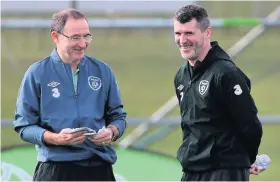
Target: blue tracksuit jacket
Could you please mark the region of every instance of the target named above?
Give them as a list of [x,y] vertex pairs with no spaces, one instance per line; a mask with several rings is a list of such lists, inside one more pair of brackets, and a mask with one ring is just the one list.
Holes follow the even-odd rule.
[[72,73],[70,65],[62,62],[55,49],[54,49],[50,56],[42,60],[31,65],[25,74],[20,87],[17,101],[14,125],[15,129],[20,135],[23,140],[35,144],[38,152],[37,159],[42,162],[49,161],[80,161],[85,160],[97,155],[106,161],[113,164],[116,160],[116,154],[114,150],[111,146],[102,147],[98,146],[87,140],[83,144],[72,146],[56,146],[46,144],[43,140],[43,135],[44,131],[48,130],[52,132],[59,133],[62,129],[67,128],[89,127],[97,131],[106,125],[110,124],[115,125],[119,130],[121,136],[126,128],[126,114],[123,110],[123,106],[116,80],[112,71],[108,65],[91,57],[84,56],[79,65],[79,74],[76,93],[75,91],[72,78]]

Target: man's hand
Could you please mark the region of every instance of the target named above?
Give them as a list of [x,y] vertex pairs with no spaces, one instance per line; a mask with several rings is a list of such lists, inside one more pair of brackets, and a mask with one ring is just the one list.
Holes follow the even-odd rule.
[[74,133],[71,134],[72,129],[68,128],[61,130],[60,134],[59,132],[58,134],[47,131],[44,134],[44,141],[49,144],[60,145],[75,145],[80,144],[84,142],[86,138],[87,137],[82,135],[85,133],[86,133],[86,131],[82,131]]
[[266,169],[260,168],[254,163],[253,165],[252,163],[250,170],[249,168],[250,174],[257,175],[261,172],[265,170]]
[[107,128],[104,129],[97,133],[95,137],[89,140],[92,142],[96,144],[97,145],[105,146],[110,145],[112,141],[113,131],[111,129]]

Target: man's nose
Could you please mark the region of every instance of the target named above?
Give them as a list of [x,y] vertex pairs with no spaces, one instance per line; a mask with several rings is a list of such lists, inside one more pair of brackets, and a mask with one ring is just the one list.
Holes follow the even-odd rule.
[[86,48],[88,46],[88,42],[83,40],[79,42],[78,46],[82,48]]
[[188,39],[187,36],[183,35],[181,35],[180,38],[180,44],[182,45],[186,43],[187,41],[188,43]]

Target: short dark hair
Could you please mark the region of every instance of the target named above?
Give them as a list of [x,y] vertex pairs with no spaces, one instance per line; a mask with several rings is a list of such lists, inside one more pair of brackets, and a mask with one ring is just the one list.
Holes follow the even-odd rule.
[[52,33],[54,31],[61,32],[61,34],[67,21],[70,17],[75,19],[79,19],[84,18],[87,20],[86,16],[82,13],[75,9],[70,8],[61,11],[53,15],[50,29]]
[[200,29],[203,31],[207,29],[210,25],[210,22],[207,11],[204,8],[197,5],[191,4],[192,5],[187,5],[182,7],[175,13],[174,18],[176,20],[183,24],[188,22],[192,20],[194,17],[199,24]]

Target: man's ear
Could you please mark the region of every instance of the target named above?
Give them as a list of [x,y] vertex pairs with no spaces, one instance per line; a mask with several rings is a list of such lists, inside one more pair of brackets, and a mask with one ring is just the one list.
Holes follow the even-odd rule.
[[208,37],[210,40],[212,31],[211,27],[208,27],[205,31],[207,37]]
[[56,31],[52,31],[51,34],[52,40],[53,40],[55,44],[59,43],[58,34]]

